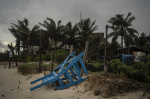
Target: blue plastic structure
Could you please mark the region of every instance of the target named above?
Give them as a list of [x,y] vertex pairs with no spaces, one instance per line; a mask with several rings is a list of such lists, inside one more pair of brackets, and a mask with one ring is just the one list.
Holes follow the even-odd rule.
[[134,62],[133,61],[133,55],[127,54],[126,55],[122,55],[122,61],[127,64]]
[[31,88],[30,90],[32,91],[36,89],[51,83],[55,83],[54,84],[56,87],[56,89],[63,89],[76,84],[84,81],[87,79],[86,77],[84,78],[81,77],[81,68],[83,68],[83,74],[84,72],[87,76],[88,74],[88,72],[82,60],[82,56],[84,55],[84,52],[81,53],[77,56],[75,56],[75,53],[77,52],[74,52],[68,56],[64,61],[62,64],[61,64],[56,68],[49,74],[36,80],[31,82],[31,84],[33,84],[42,80],[42,83]]

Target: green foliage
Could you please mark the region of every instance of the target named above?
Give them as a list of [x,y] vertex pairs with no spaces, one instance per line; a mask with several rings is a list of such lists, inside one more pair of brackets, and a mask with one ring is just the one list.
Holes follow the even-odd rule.
[[47,57],[46,55],[41,55],[41,57],[42,61],[46,61]]
[[145,64],[143,63],[145,62],[139,62],[132,65],[126,65],[123,63],[118,59],[113,59],[115,60],[111,60],[109,63],[109,71],[117,74],[124,74],[130,78],[133,79],[145,82],[150,82],[150,61]]
[[8,57],[7,53],[1,53],[0,51],[0,61],[8,61]]
[[86,65],[87,69],[93,72],[96,72],[103,71],[104,65],[103,63],[97,61],[95,62],[86,63]]
[[144,70],[140,69],[141,70],[131,69],[132,70],[128,71],[127,76],[130,78],[141,81],[148,82],[150,81],[150,77],[148,75]]
[[120,59],[113,59],[115,60],[111,60],[109,63],[109,71],[114,73],[121,74],[126,74],[128,70],[132,69],[126,65],[122,62],[121,63]]
[[147,71],[147,72],[150,77],[150,61],[148,61],[145,65],[145,71]]
[[150,54],[148,55],[146,56],[148,57],[146,57],[149,62],[150,60]]
[[40,57],[38,56],[34,58],[34,61],[37,62],[39,61]]
[[[37,74],[38,68],[38,64],[30,63],[24,63],[18,66],[18,72],[19,72],[24,75],[32,73],[36,72]],[[33,71],[34,71],[35,72],[33,72]]]
[[60,50],[56,50],[56,59],[55,57],[56,62],[61,63],[69,54],[69,52],[63,49],[58,49]]
[[[39,65],[39,63],[22,63],[24,64],[20,64],[18,67],[18,72],[24,75],[35,73],[38,73]],[[50,65],[48,64],[42,64],[44,63],[41,64],[42,70],[47,70],[48,69],[49,71]]]
[[25,62],[29,62],[33,61],[33,57],[31,56],[27,56],[25,60]]
[[132,65],[133,69],[137,70],[141,70],[139,69],[144,70],[145,66],[144,62],[139,62],[137,63],[136,63]]
[[129,75],[127,76],[133,79],[140,80],[138,81],[150,82],[150,77],[148,73],[149,73],[149,68],[148,70],[150,63],[150,62],[147,62],[145,65],[144,62],[139,62],[137,63],[136,63],[130,66],[133,68],[129,71],[128,71],[127,75]]

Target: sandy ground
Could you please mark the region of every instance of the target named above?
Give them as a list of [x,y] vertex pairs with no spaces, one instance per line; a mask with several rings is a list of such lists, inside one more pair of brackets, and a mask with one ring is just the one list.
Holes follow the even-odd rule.
[[[31,83],[30,82],[38,78],[43,76],[43,73],[39,74],[31,74],[27,76],[24,76],[20,74],[19,75],[16,68],[15,68],[8,69],[7,67],[5,70],[5,66],[1,64],[0,67],[0,99],[104,99],[100,96],[95,96],[93,93],[93,92],[83,90],[83,86],[79,85],[76,85],[63,90],[55,90],[54,91],[55,87],[50,85],[48,86],[44,86],[41,88],[35,91],[31,92],[30,91],[29,89],[34,86],[29,84]],[[127,93],[113,97],[107,99],[150,99],[149,94],[146,92],[141,91],[137,91],[135,92]],[[8,67],[8,65],[6,66]]]

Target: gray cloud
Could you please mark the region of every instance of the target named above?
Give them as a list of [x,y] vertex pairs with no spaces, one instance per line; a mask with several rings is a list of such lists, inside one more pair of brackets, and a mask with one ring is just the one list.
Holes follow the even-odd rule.
[[5,41],[14,42],[15,38],[9,33],[8,29],[11,25],[11,23],[16,23],[18,19],[22,20],[24,18],[30,19],[29,20],[31,27],[36,24],[43,21],[47,17],[53,18],[55,21],[62,20],[62,23],[65,24],[70,21],[74,23],[77,23],[80,19],[80,13],[82,10],[82,17],[85,18],[91,18],[93,21],[96,20],[96,25],[100,28],[96,31],[102,32],[105,32],[105,25],[109,23],[107,22],[109,19],[117,14],[125,14],[125,16],[128,12],[132,12],[136,19],[133,23],[133,27],[139,31],[139,33],[144,32],[148,34],[150,34],[150,28],[149,26],[150,20],[149,21],[150,14],[149,8],[150,9],[149,3],[150,5],[150,0],[100,0],[0,0],[0,34],[3,36],[0,36],[0,40]]

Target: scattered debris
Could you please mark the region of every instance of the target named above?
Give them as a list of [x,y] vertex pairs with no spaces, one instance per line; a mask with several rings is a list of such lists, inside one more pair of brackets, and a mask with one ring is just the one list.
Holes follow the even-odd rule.
[[126,92],[131,92],[139,90],[143,90],[147,92],[149,92],[150,90],[150,84],[147,84],[139,82],[129,79],[125,77],[118,77],[114,75],[114,76],[111,75],[107,77],[104,76],[99,74],[93,74],[89,76],[88,75],[88,79],[87,81],[83,83],[84,87],[84,90],[93,91],[95,96],[101,95],[102,97],[106,98],[111,97],[116,95],[125,93]]
[[4,93],[3,95],[2,93],[2,97],[5,97]]

